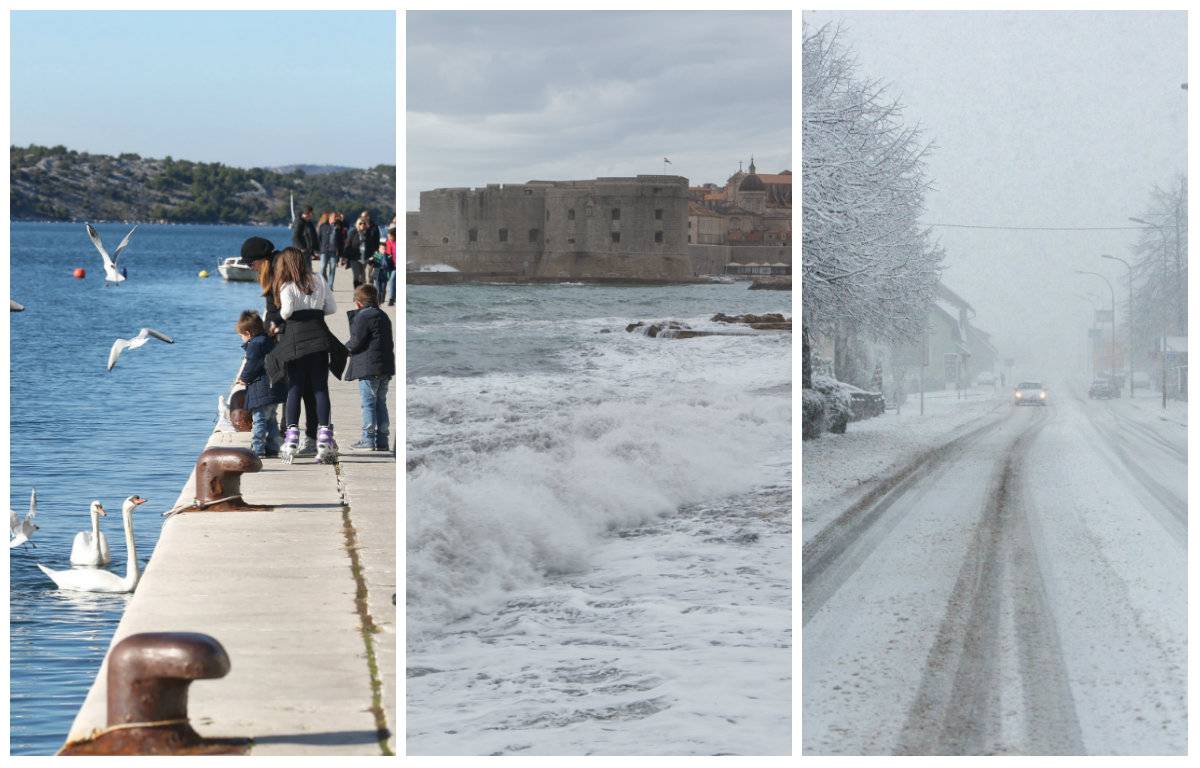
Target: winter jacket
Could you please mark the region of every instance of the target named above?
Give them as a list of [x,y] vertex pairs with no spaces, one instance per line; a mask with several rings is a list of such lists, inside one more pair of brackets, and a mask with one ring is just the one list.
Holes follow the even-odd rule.
[[345,369],[349,354],[345,346],[334,336],[325,323],[324,314],[321,310],[308,309],[297,311],[291,315],[284,330],[277,338],[275,347],[266,357],[266,370],[272,385],[287,379],[286,364],[308,355],[319,352],[327,352],[329,356],[329,369],[340,380]]
[[292,229],[293,246],[299,248],[308,255],[319,253],[320,243],[315,226],[311,220],[306,220],[302,217],[298,217]]
[[246,384],[246,410],[252,410],[268,405],[284,402],[286,398],[286,384],[282,381],[272,387],[266,374],[266,356],[276,344],[265,333],[253,337],[242,345],[245,352],[245,364],[239,377],[242,382]]
[[374,306],[368,306],[358,310],[353,310],[347,313],[350,323],[351,335],[346,347],[352,356],[345,376],[346,380],[363,379],[373,376],[395,376],[395,359],[392,324],[386,313]]
[[[379,243],[379,236],[378,229],[373,225],[368,225],[362,233],[356,227],[351,231],[341,257],[351,261],[359,261],[364,264],[371,260],[378,249]],[[360,242],[366,241],[365,258],[360,256]]]
[[331,255],[336,256],[340,253],[344,238],[343,234],[335,224],[325,223],[320,226],[318,234],[320,248],[319,252],[323,255]]

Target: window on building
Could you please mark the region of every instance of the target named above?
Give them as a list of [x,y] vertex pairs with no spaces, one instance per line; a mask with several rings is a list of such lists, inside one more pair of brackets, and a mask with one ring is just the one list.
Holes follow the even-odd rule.
[[575,209],[568,209],[567,216],[568,221],[575,221]]
[[478,230],[473,228],[468,231],[469,242],[477,242],[478,234]]
[[689,234],[687,237],[687,242],[690,243],[692,242],[692,236]]
[[505,228],[501,228],[498,233],[498,237],[500,242],[508,242],[508,230]]
[[417,230],[413,230],[412,233],[412,237],[414,238],[418,237],[418,232]]
[[611,214],[612,220],[620,220],[620,208],[613,208]]
[[610,233],[612,242],[615,243],[620,243],[620,232],[615,231]]
[[528,196],[528,195],[532,195],[532,189],[526,188],[524,190],[524,194]]
[[652,192],[656,194],[660,192],[661,188],[657,187],[654,187]]
[[448,244],[449,241],[447,236],[442,238],[442,243],[444,244]]
[[663,209],[655,209],[655,219],[660,221],[663,217]]
[[539,239],[540,235],[540,231],[537,229],[530,229],[528,233],[528,239],[529,243],[537,243]]
[[692,221],[689,217],[688,224],[688,229],[692,229]]
[[575,243],[575,239],[573,238],[568,238],[567,242],[569,243],[567,244],[573,244]]
[[550,211],[548,210],[546,210],[546,221],[549,221],[550,219]]
[[655,231],[654,241],[657,243],[663,243],[663,231]]

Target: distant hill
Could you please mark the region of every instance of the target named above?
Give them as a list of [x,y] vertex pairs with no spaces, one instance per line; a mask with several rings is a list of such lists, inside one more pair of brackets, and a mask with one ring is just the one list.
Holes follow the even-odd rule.
[[[176,223],[289,224],[289,195],[294,193],[297,208],[311,204],[315,210],[339,210],[352,220],[361,210],[370,210],[376,222],[389,222],[396,212],[396,166],[380,165],[370,169],[350,169],[325,166],[290,166],[287,172],[264,168],[242,169],[218,163],[197,163],[185,160],[144,158],[130,152],[115,156],[79,152],[62,147],[30,146],[25,148],[13,146],[10,151],[11,194],[10,215],[13,220],[90,220],[155,221]],[[315,173],[306,173],[307,168],[322,169]]]
[[296,171],[300,171],[309,176],[313,176],[338,172],[356,170],[351,167],[328,165],[292,164],[294,165],[289,165],[269,167],[268,169],[285,175],[291,174]]

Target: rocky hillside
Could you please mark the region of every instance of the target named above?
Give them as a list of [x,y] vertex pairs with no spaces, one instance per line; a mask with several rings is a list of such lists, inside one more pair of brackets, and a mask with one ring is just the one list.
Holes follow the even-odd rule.
[[289,194],[294,194],[297,208],[310,203],[316,210],[338,209],[350,219],[366,208],[376,221],[389,222],[396,212],[396,167],[381,165],[368,170],[353,169],[309,175],[300,167],[287,173],[261,168],[241,169],[217,163],[196,163],[185,160],[144,158],[132,153],[110,156],[33,145],[10,148],[11,218],[15,220],[110,220],[188,223],[286,224],[290,221]]

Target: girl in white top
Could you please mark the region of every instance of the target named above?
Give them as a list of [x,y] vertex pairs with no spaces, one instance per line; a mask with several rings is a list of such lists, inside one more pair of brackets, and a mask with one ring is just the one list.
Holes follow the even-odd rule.
[[299,436],[298,421],[301,401],[306,395],[315,399],[318,424],[317,435],[317,463],[332,463],[336,461],[337,447],[333,437],[328,386],[330,354],[339,348],[344,353],[344,347],[333,337],[325,323],[324,317],[333,314],[337,308],[334,298],[321,276],[313,273],[309,260],[301,250],[288,247],[276,257],[273,290],[275,303],[279,306],[281,317],[288,321],[274,353],[285,366],[288,384],[285,418],[286,429],[280,457],[289,464],[298,450]]

